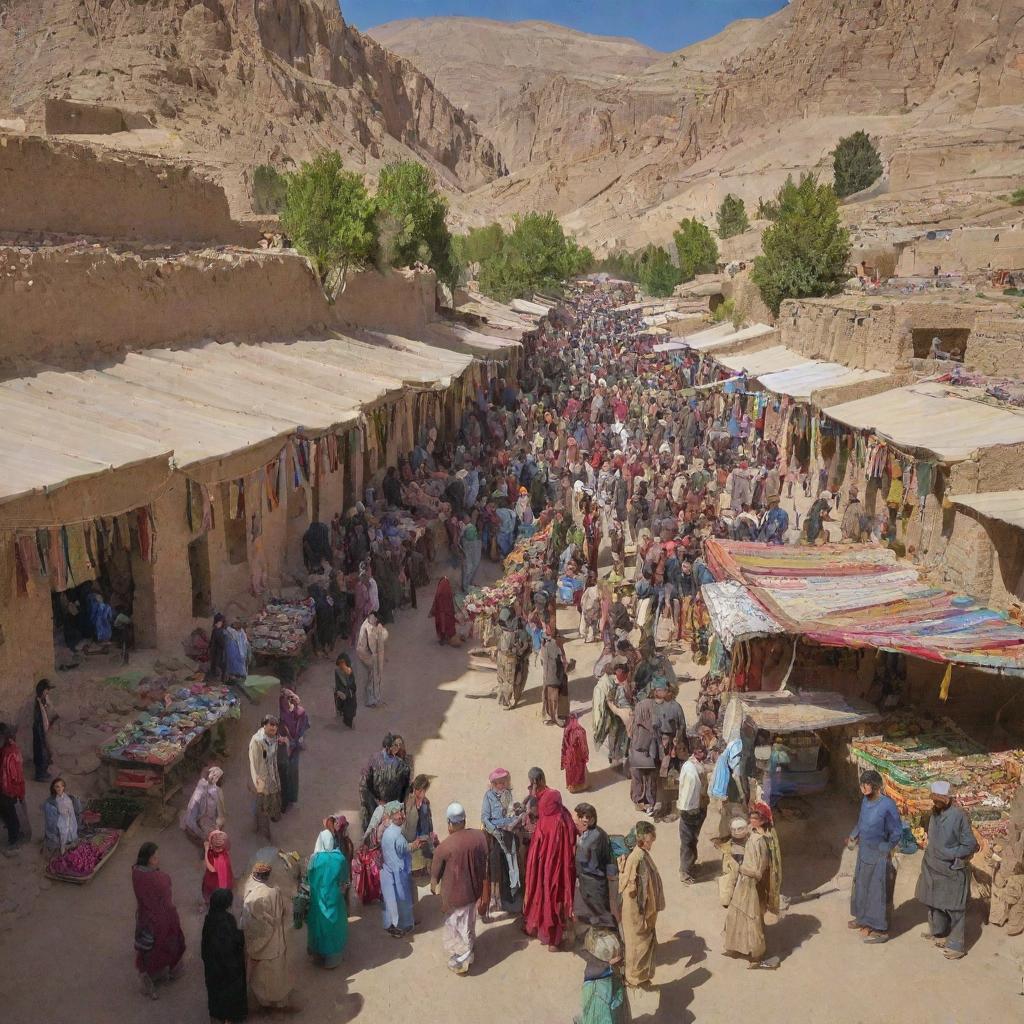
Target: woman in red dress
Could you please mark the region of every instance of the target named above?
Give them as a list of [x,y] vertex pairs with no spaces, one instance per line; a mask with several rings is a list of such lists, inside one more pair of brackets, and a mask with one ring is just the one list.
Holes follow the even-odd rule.
[[223,830],[213,830],[205,842],[205,852],[204,857],[205,869],[202,885],[202,892],[205,903],[209,905],[212,894],[217,888],[233,889],[234,881],[230,852],[230,840]]
[[524,931],[529,935],[535,935],[548,944],[549,950],[556,951],[561,943],[565,926],[571,915],[575,886],[575,850],[577,831],[571,813],[563,807],[560,792],[546,787],[538,796],[538,822],[530,844],[527,858],[524,908]]
[[144,993],[153,999],[157,998],[154,982],[168,973],[172,979],[179,975],[185,948],[185,941],[178,914],[173,902],[170,876],[160,870],[156,843],[146,842],[140,848],[132,873],[132,884],[137,903],[135,938],[136,964]]
[[571,793],[579,793],[587,788],[587,766],[589,759],[589,751],[586,733],[578,720],[578,716],[574,713],[567,717],[564,728],[561,752],[561,765],[565,773],[567,790]]
[[435,628],[440,645],[448,643],[456,634],[455,610],[453,593],[450,582],[446,575],[439,580],[436,589],[430,615],[434,620]]

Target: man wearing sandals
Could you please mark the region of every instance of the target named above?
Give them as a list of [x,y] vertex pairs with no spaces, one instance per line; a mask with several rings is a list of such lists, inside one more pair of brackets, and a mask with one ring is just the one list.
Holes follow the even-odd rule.
[[928,931],[921,936],[944,950],[945,958],[953,960],[965,956],[965,925],[966,909],[970,888],[970,857],[979,849],[967,815],[954,801],[949,781],[936,781],[931,784],[932,811],[928,827],[928,840],[915,896],[928,908]]
[[860,788],[863,795],[858,822],[848,839],[847,846],[858,850],[851,900],[852,918],[848,924],[849,928],[859,930],[866,944],[879,944],[888,941],[889,920],[895,876],[892,854],[902,835],[902,823],[895,802],[883,793],[883,779],[877,771],[867,770],[860,775]]

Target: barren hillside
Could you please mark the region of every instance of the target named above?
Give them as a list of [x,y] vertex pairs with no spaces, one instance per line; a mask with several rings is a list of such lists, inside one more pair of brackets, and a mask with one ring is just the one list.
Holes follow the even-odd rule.
[[480,125],[505,141],[515,173],[469,196],[467,215],[479,220],[532,208],[553,209],[590,244],[602,249],[667,239],[680,216],[709,216],[728,190],[752,202],[773,192],[788,174],[813,168],[828,173],[829,152],[841,136],[862,127],[879,139],[887,167],[886,199],[849,212],[889,226],[953,217],[981,197],[1005,189],[1020,173],[1019,147],[1024,141],[1024,4],[1017,0],[795,0],[779,13],[761,21],[737,22],[716,38],[659,59],[637,73],[602,82],[568,69],[521,93],[514,111],[504,107],[495,123]]
[[370,36],[423,71],[453,101],[474,117],[484,134],[495,142],[509,167],[515,169],[529,163],[533,156],[544,87],[557,80],[579,88],[583,95],[594,95],[629,81],[665,56],[630,39],[590,35],[552,24],[537,21],[507,22],[465,17],[439,17],[391,22],[368,31]]
[[333,0],[15,0],[0,4],[0,118],[23,117],[31,130],[44,127],[46,101],[60,99],[113,106],[125,112],[130,129],[104,139],[108,144],[188,157],[214,167],[223,178],[236,205],[244,206],[251,167],[261,163],[288,165],[324,146],[339,149],[350,166],[373,172],[385,159],[413,154],[433,165],[450,189],[476,188],[505,171],[496,147],[414,67],[346,24]]

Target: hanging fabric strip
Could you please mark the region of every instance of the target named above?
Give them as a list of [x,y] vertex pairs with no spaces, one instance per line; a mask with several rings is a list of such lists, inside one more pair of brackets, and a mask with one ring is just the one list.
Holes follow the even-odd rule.
[[240,487],[240,481],[236,480],[231,480],[228,486],[228,517],[233,520],[238,518]]
[[195,532],[193,517],[192,498],[192,484],[190,479],[186,476],[185,483],[185,493],[186,517],[189,533]]
[[200,484],[201,499],[202,505],[202,528],[204,532],[213,530],[215,521],[213,504],[208,486],[204,484]]

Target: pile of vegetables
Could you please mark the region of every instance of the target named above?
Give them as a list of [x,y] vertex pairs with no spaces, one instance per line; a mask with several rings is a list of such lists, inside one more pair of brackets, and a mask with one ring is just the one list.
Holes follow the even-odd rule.
[[49,863],[48,870],[51,874],[79,878],[83,878],[92,874],[101,860],[116,844],[120,834],[115,830],[100,829],[93,835],[82,839],[79,843],[62,854],[55,855]]

